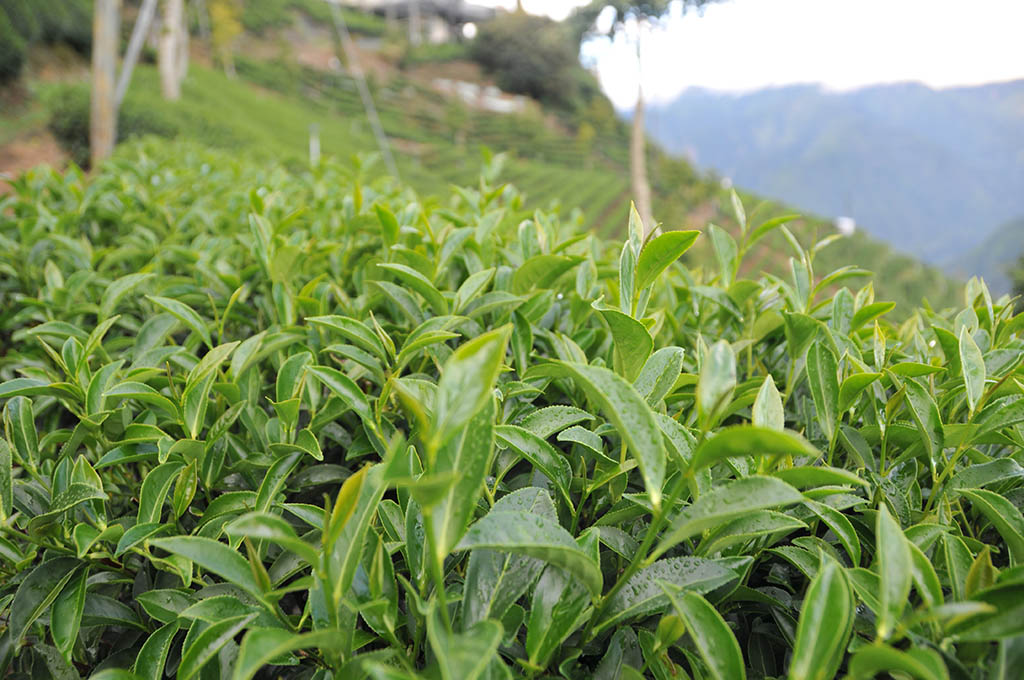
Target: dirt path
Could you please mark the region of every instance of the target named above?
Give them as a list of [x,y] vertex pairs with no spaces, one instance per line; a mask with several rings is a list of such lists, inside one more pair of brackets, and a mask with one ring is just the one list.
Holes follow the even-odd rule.
[[[5,145],[0,146],[0,176],[5,175],[15,177],[25,171],[40,165],[46,164],[56,167],[62,167],[66,162],[67,156],[60,148],[53,136],[47,130],[32,130],[19,135]],[[0,193],[4,193],[9,190],[9,185],[0,177]]]

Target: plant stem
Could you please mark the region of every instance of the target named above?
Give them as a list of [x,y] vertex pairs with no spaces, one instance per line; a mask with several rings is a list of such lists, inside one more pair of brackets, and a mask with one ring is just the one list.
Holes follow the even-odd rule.
[[444,580],[444,571],[443,567],[444,557],[437,542],[432,519],[433,513],[432,509],[424,509],[423,511],[426,546],[429,557],[429,566],[431,573],[431,578],[434,582],[435,592],[441,612],[441,617],[447,632],[452,633],[452,627],[447,604]]

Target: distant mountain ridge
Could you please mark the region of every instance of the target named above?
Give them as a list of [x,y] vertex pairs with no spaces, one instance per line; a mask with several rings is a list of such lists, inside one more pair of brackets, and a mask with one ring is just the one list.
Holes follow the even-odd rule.
[[846,92],[832,92],[815,85],[797,85],[736,94],[690,88],[669,104],[650,106],[647,124],[652,137],[673,152],[689,154],[701,167],[712,168],[741,185],[826,215],[851,215],[860,227],[904,251],[962,274],[986,274],[991,272],[970,270],[963,257],[1004,224],[1024,213],[1024,79],[1010,82],[936,90],[917,83],[882,85]]

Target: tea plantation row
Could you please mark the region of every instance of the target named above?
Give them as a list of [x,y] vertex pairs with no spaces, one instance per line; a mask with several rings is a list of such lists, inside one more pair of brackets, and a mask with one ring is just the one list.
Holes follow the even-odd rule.
[[[857,270],[815,271],[816,248],[798,242],[780,219],[748,224],[742,204],[734,200],[738,239],[718,227],[646,237],[634,214],[625,243],[606,242],[522,205],[518,194],[484,180],[438,201],[345,165],[292,171],[182,144],[132,145],[88,180],[77,171],[27,174],[0,203],[0,674],[12,678],[444,678],[833,678],[1007,679],[1017,677],[1024,655],[1023,316],[972,280],[962,309],[947,315],[923,309],[901,320],[868,286],[847,289]],[[740,277],[743,255],[769,233],[790,244],[790,277]],[[690,271],[677,260],[699,237],[715,258]]]

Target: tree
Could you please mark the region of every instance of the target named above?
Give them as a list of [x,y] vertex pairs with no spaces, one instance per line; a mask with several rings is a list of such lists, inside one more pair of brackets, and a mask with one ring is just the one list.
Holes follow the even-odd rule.
[[117,102],[116,93],[116,79],[120,18],[120,0],[96,0],[93,22],[92,79],[90,125],[90,140],[91,162],[93,167],[111,155],[116,139]]
[[570,103],[575,93],[572,70],[578,67],[578,53],[562,25],[545,17],[516,12],[498,16],[482,25],[471,46],[471,57],[494,77],[499,87],[505,91],[529,96],[540,101],[564,107]]
[[125,96],[132,74],[155,12],[156,0],[143,0],[119,73],[117,67],[120,36],[120,18],[121,0],[95,0],[91,35],[92,55],[89,127],[90,162],[93,167],[111,155],[117,138],[118,113]]
[[[574,28],[580,43],[587,35],[595,32],[595,23],[599,14],[609,8],[614,12],[609,38],[619,34],[625,35],[629,24],[636,23],[635,44],[638,69],[642,74],[642,44],[644,36],[652,27],[666,17],[673,4],[681,5],[684,11],[691,8],[700,8],[716,0],[651,0],[639,2],[631,0],[593,0],[590,4],[577,11],[570,23]],[[637,96],[632,123],[630,146],[631,179],[635,203],[647,231],[655,228],[651,202],[651,194],[646,165],[645,110],[641,79],[638,79]]]
[[164,12],[162,28],[158,48],[158,68],[160,75],[162,93],[165,99],[176,100],[180,97],[181,82],[184,76],[187,65],[187,28],[185,21],[184,0],[164,0]]
[[233,56],[234,52],[234,45],[237,38],[243,31],[243,27],[241,23],[241,6],[239,0],[210,0],[209,11],[211,22],[211,42],[214,50],[225,72],[229,77],[234,78],[236,74]]

